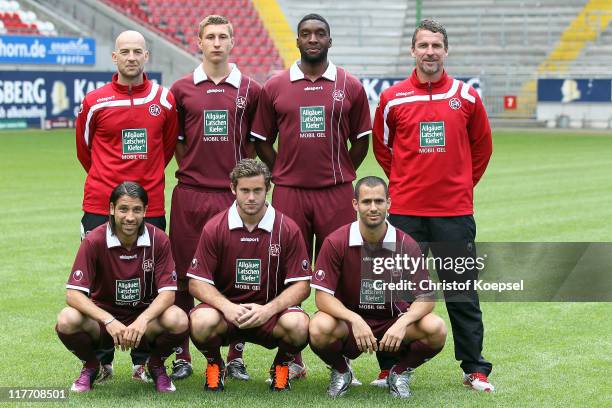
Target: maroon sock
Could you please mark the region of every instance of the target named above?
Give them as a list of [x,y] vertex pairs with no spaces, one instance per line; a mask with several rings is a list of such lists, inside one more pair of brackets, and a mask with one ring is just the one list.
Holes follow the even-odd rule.
[[424,343],[418,340],[411,343],[402,354],[397,364],[393,367],[393,371],[399,373],[406,371],[408,369],[414,369],[421,365],[439,353],[443,349],[433,349]]
[[191,362],[191,357],[189,349],[189,337],[188,335],[180,346],[180,350],[178,349],[177,348],[176,359],[179,360],[183,360],[187,362]]
[[311,345],[311,348],[315,354],[317,354],[323,361],[334,369],[341,373],[345,373],[349,369],[345,358],[343,354],[343,345],[341,340],[337,340],[322,350]]
[[158,367],[163,365],[163,361],[169,356],[171,355],[176,347],[183,343],[184,339],[188,339],[189,330],[188,329],[183,332],[174,334],[166,331],[161,333],[154,341],[149,361],[149,365],[153,367]]
[[243,352],[245,344],[243,341],[235,341],[237,342],[232,342],[229,346],[227,357],[228,362],[235,359],[244,357],[243,356]]
[[85,332],[79,332],[71,334],[66,334],[59,331],[57,325],[56,325],[55,329],[58,336],[67,349],[73,353],[79,359],[84,362],[85,367],[90,368],[98,368],[100,363],[96,356],[93,344],[93,340],[89,334]]
[[273,361],[273,365],[283,365],[288,363],[294,359],[296,355],[298,355],[305,345],[303,346],[295,346],[282,340],[279,340],[277,353]]
[[294,356],[293,362],[301,366],[305,365],[303,363],[301,352],[301,351],[297,353]]
[[223,360],[222,359],[220,349],[222,342],[220,337],[216,336],[212,336],[204,342],[201,342],[192,337],[191,339],[196,348],[205,356],[208,362],[214,363],[221,364]]

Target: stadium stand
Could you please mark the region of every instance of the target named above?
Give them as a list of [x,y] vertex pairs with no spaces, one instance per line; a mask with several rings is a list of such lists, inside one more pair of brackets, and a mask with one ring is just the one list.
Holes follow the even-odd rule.
[[273,42],[263,24],[251,0],[141,0],[137,1],[127,0],[104,0],[108,4],[154,30],[166,38],[193,54],[200,55],[196,40],[198,25],[202,18],[209,14],[220,14],[228,16],[233,23],[236,38],[232,58],[244,72],[263,82],[273,71],[283,68],[283,62]]
[[15,0],[0,0],[0,34],[15,35],[34,35],[57,36],[58,34],[53,23],[49,21],[43,21],[39,19],[34,11],[22,9],[21,4]]

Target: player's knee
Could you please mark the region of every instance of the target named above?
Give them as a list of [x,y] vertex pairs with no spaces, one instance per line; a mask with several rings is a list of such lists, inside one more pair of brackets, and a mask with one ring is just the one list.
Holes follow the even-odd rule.
[[197,339],[203,340],[214,334],[215,330],[219,325],[221,321],[221,316],[217,310],[201,308],[193,311],[190,316],[189,321],[191,335]]
[[162,318],[162,322],[166,329],[174,333],[181,333],[187,330],[189,326],[189,320],[185,312],[176,306],[170,306],[163,314]]
[[83,315],[77,310],[73,308],[68,306],[61,310],[59,314],[57,320],[57,327],[60,332],[67,334],[72,334],[80,329],[83,321]]
[[283,315],[279,321],[285,334],[285,338],[290,342],[294,344],[304,344],[308,342],[309,317],[304,313],[295,312]]
[[439,317],[433,314],[426,315],[427,320],[424,323],[423,328],[429,341],[432,346],[439,347],[443,347],[446,339],[447,333],[447,328],[445,322]]
[[309,332],[309,341],[312,346],[317,347],[323,347],[328,344],[336,325],[336,320],[331,316],[323,312],[317,312],[310,322],[308,330]]

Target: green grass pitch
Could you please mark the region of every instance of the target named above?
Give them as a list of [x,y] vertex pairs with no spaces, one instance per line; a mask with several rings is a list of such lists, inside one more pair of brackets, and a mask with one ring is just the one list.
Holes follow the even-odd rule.
[[[426,406],[535,406],[610,406],[612,352],[610,315],[612,307],[609,303],[486,303],[482,305],[486,332],[484,354],[495,365],[491,379],[498,390],[493,394],[476,393],[462,388],[459,365],[454,359],[451,334],[443,353],[418,369],[412,383],[414,397],[407,403],[391,399],[384,390],[366,385],[378,374],[374,356],[363,356],[352,364],[365,386],[352,388],[344,399],[332,401],[324,396],[329,374],[323,363],[306,348],[304,358],[309,368],[308,379],[295,382],[293,392],[281,395],[271,394],[264,383],[273,353],[258,346],[248,345],[244,356],[253,379],[249,384],[229,381],[224,395],[209,395],[202,391],[204,360],[195,349],[195,376],[177,384],[178,391],[172,395],[157,395],[152,388],[129,380],[130,366],[128,353],[116,353],[116,378],[87,395],[71,395],[68,405],[85,406],[201,406],[213,403],[224,406],[257,407],[309,405],[342,407],[399,405]],[[73,131],[0,131],[0,192],[2,211],[0,218],[0,262],[2,326],[0,333],[0,387],[68,387],[79,371],[80,363],[61,345],[53,329],[57,313],[64,305],[64,286],[78,246],[84,172],[76,159]],[[599,133],[519,132],[495,132],[493,157],[489,169],[475,191],[476,215],[479,241],[609,241],[612,212],[612,137]],[[358,173],[383,175],[371,153]],[[174,162],[167,170],[167,208],[174,183]],[[435,311],[448,322],[444,304],[438,303]],[[306,305],[307,310],[314,311],[312,295]]]

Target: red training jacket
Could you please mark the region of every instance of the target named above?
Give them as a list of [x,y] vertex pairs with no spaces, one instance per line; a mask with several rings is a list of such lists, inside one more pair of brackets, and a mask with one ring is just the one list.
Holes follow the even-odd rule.
[[485,109],[477,92],[470,86],[449,76],[445,72],[439,81],[432,83],[420,83],[415,70],[411,77],[389,88],[382,93],[375,115],[373,134],[373,147],[376,158],[388,177],[391,200],[390,213],[402,215],[427,216],[456,216],[473,214],[473,189],[485,171],[492,152],[491,130]]
[[83,211],[91,213],[105,215],[109,213],[109,197],[114,187],[124,181],[134,181],[143,186],[148,193],[149,201],[146,217],[157,217],[165,215],[164,206],[165,167],[172,158],[176,144],[178,129],[178,122],[174,96],[165,88],[148,80],[145,74],[143,84],[131,88],[117,83],[117,73],[111,83],[88,93],[83,102],[77,118],[76,131],[77,156],[87,174],[84,190]]

